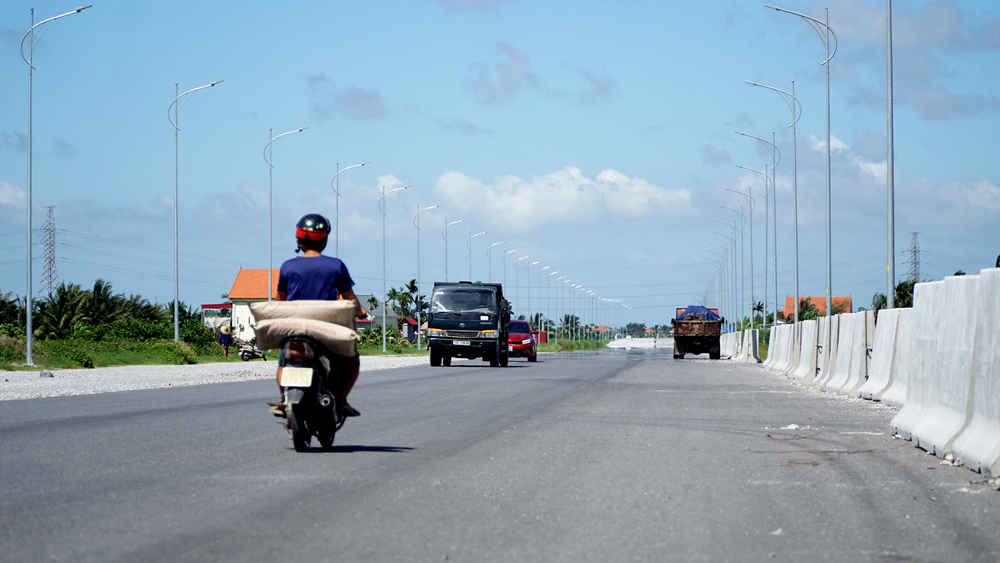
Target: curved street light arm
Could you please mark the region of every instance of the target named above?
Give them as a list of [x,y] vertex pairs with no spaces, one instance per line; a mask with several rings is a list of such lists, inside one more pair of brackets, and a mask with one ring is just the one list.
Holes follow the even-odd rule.
[[268,158],[268,148],[276,141],[285,136],[291,134],[304,131],[310,127],[303,127],[298,129],[286,132],[272,138],[265,146],[263,150],[263,154],[265,161],[269,166],[273,168],[273,166]]
[[779,164],[781,159],[781,152],[774,143],[765,139],[738,131],[734,131],[736,134],[755,139],[762,143],[769,152],[772,157],[776,159],[772,167],[773,168]]
[[792,94],[783,90],[747,80],[744,80],[747,84],[771,90],[777,92],[784,100],[792,112],[793,116],[793,122],[788,126],[790,127],[794,126],[800,120],[802,111],[801,105],[797,98]]
[[735,193],[744,197],[748,203],[749,207],[749,212],[752,213],[755,209],[755,200],[750,195],[728,188],[723,187],[722,189]]
[[178,105],[177,112],[179,112],[184,102],[179,103],[183,98],[196,91],[214,86],[215,85],[223,82],[222,80],[218,80],[206,85],[191,89],[177,96],[168,107],[167,113],[169,122],[176,128],[178,127],[170,113],[172,108],[176,105]]
[[447,231],[448,227],[452,226],[452,225],[464,222],[467,219],[463,219],[461,220],[453,221],[453,222],[446,224],[442,232],[442,238],[447,241]]
[[507,255],[518,251],[518,249],[513,249],[515,250],[508,251],[503,254],[501,258],[502,263],[505,268],[506,264],[505,259]]
[[365,162],[347,167],[338,171],[331,180],[331,188],[334,190],[335,194],[339,195],[339,192],[335,185],[336,180],[340,174],[354,168],[360,167],[370,163],[370,160]]
[[406,185],[389,191],[385,193],[380,199],[378,204],[380,211],[385,214],[384,201],[388,196],[397,191],[404,190],[412,186]]
[[30,60],[24,56],[23,47],[24,40],[31,36],[32,36],[32,40],[29,46],[29,54],[40,39],[44,35],[44,31],[38,35],[37,39],[33,37],[33,31],[37,28],[44,25],[49,24],[54,21],[61,18],[78,13],[85,9],[91,8],[93,5],[87,5],[79,7],[72,11],[49,18],[32,26],[24,35],[20,43],[20,52],[23,60],[33,69],[35,69]]
[[827,45],[827,40],[821,31],[824,29],[833,35],[834,42],[833,46],[833,50],[827,59],[822,62],[820,66],[828,64],[836,53],[838,44],[838,40],[835,33],[829,25],[815,18],[796,12],[766,4],[765,7],[781,12],[797,16],[805,20],[819,36],[824,45]]
[[764,172],[744,166],[736,164],[733,166],[750,171],[755,172],[764,184],[766,190],[769,194],[770,188],[770,179],[765,171]]
[[415,214],[413,222],[415,227],[419,228],[419,225],[417,223],[419,214],[420,214],[431,209],[437,208],[440,207],[440,204],[432,206],[422,209],[421,209]]
[[744,227],[746,223],[746,218],[745,214],[741,211],[739,211],[729,207],[721,205],[718,205],[718,207],[732,211],[737,214],[741,222],[740,229]]

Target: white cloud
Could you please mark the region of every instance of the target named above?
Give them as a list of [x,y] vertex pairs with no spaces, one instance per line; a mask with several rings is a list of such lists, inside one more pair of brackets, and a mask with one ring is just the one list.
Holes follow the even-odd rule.
[[654,185],[641,178],[631,177],[614,170],[604,170],[594,178],[588,178],[577,168],[569,166],[563,169],[528,180],[509,175],[497,177],[492,185],[456,171],[450,171],[441,176],[434,186],[434,194],[448,202],[448,207],[476,217],[476,221],[490,228],[500,228],[532,230],[560,225],[591,226],[604,219],[628,219],[661,216],[678,216],[690,207],[692,195],[689,189],[670,189]]
[[23,210],[26,208],[27,196],[27,191],[7,181],[0,180],[0,205],[7,206],[11,206],[19,210]]

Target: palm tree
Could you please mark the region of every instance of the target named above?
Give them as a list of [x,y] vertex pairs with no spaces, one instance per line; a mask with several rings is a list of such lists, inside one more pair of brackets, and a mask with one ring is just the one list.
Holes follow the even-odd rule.
[[77,284],[68,285],[64,282],[57,288],[55,293],[50,299],[39,302],[39,322],[34,331],[34,336],[43,339],[64,339],[71,336],[75,325],[80,322],[91,321],[87,309],[90,295]]
[[25,317],[25,307],[21,300],[11,292],[4,294],[0,293],[0,324],[10,324],[16,326],[23,326]]
[[103,324],[110,324],[126,316],[126,301],[123,294],[114,295],[110,283],[102,279],[97,279],[94,284],[93,290],[91,290],[87,310],[88,317],[96,323]]

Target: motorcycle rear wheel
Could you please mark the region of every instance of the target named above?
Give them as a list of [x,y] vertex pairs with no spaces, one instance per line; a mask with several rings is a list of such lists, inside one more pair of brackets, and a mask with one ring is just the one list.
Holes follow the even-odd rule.
[[294,404],[287,407],[287,423],[292,439],[294,448],[296,452],[304,452],[308,451],[311,437],[305,426],[304,416],[301,405]]

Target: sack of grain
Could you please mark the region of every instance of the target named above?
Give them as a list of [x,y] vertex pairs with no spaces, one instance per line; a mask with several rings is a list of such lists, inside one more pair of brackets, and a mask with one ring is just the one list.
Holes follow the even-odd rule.
[[359,337],[355,331],[340,325],[318,320],[298,318],[279,318],[259,321],[254,327],[258,346],[261,350],[278,349],[285,338],[295,335],[304,335],[313,338],[333,353],[352,357],[357,355],[357,344]]
[[352,300],[325,301],[321,300],[303,300],[299,301],[275,301],[254,303],[249,306],[257,323],[266,320],[285,318],[311,319],[331,323],[356,330],[354,311],[356,302]]

